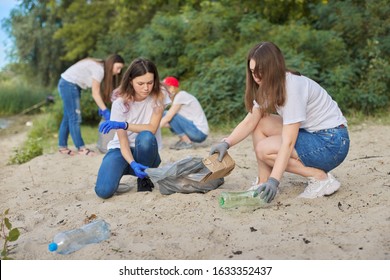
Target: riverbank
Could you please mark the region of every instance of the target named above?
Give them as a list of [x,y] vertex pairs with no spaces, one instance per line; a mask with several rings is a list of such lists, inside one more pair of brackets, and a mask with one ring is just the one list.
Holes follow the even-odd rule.
[[[228,151],[237,164],[220,188],[204,194],[181,194],[163,195],[156,189],[149,193],[136,193],[136,178],[127,175],[122,181],[132,187],[129,192],[119,194],[107,200],[99,199],[94,192],[96,177],[103,155],[91,157],[77,155],[72,157],[57,153],[45,154],[21,165],[2,166],[0,176],[0,197],[2,208],[11,210],[9,217],[14,227],[18,227],[21,233],[20,238],[14,243],[11,258],[22,260],[72,260],[123,259],[136,260],[165,259],[172,260],[183,259],[187,260],[274,259],[390,260],[390,217],[388,209],[390,198],[390,127],[371,124],[350,127],[351,149],[346,161],[332,173],[343,183],[340,190],[332,196],[309,200],[296,198],[305,188],[306,179],[287,173],[282,180],[280,192],[267,208],[226,210],[219,208],[217,197],[223,191],[241,191],[250,186],[256,174],[256,163],[249,138]],[[59,255],[48,251],[47,247],[56,233],[79,227],[94,216],[110,222],[112,234],[107,241],[89,246],[69,255]],[[164,137],[164,147],[161,153],[162,165],[181,159],[189,155],[206,157],[212,143],[221,139],[225,135],[210,135],[205,144],[192,150],[174,151],[167,148],[178,139],[174,137]],[[16,142],[23,132],[0,136],[0,146]]]

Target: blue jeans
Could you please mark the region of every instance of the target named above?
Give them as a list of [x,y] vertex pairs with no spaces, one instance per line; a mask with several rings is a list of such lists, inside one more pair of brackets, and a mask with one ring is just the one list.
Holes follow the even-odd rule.
[[349,150],[350,142],[348,131],[346,127],[342,128],[335,128],[322,130],[311,133],[303,129],[300,129],[296,143],[295,148],[298,154],[299,158],[306,167],[313,167],[328,172],[335,168],[343,162],[347,155]]
[[80,104],[81,88],[76,85],[65,80],[61,78],[58,84],[58,90],[61,97],[63,101],[63,116],[59,131],[59,148],[66,148],[68,145],[68,137],[70,133],[74,144],[78,149],[85,146],[84,142],[81,135],[81,130],[80,125],[82,120],[81,115]]
[[[95,191],[98,196],[105,199],[114,195],[118,188],[121,178],[125,175],[131,175],[135,176],[135,174],[129,163],[123,157],[119,148],[114,149],[110,149],[104,157],[98,173],[97,182],[96,181]],[[135,161],[151,168],[157,168],[161,162],[160,156],[158,150],[158,145],[154,134],[149,131],[142,131],[137,136],[135,142],[135,147],[130,147]]]
[[[205,134],[196,127],[193,122],[185,118],[179,114],[175,114],[174,116],[169,123],[170,127],[170,130],[175,134],[179,136],[187,135],[192,142],[200,143],[204,141],[207,137],[207,135]],[[168,111],[164,111],[164,117],[167,112]]]

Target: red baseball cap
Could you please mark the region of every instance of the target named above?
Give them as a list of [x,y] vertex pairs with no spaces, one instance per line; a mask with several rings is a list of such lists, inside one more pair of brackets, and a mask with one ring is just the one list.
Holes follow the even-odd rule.
[[179,86],[179,82],[175,77],[169,76],[165,78],[163,82],[168,86],[180,87]]

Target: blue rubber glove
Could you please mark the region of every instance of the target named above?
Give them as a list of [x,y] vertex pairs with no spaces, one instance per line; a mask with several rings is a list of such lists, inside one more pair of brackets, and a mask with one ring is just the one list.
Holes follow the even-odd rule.
[[215,144],[211,147],[210,151],[210,155],[211,155],[215,153],[219,153],[218,161],[220,161],[221,162],[226,153],[229,148],[229,144],[226,142],[221,142],[216,144]]
[[261,193],[261,194],[260,198],[264,200],[265,202],[269,203],[273,200],[276,195],[278,186],[279,186],[279,181],[272,177],[269,177],[268,181],[264,183],[261,184],[257,190],[255,196],[256,196]]
[[132,161],[130,164],[130,165],[134,172],[137,177],[142,179],[148,176],[149,175],[145,172],[143,171],[148,168],[150,167],[148,167],[136,162],[137,161]]
[[102,110],[99,108],[98,112],[100,116],[104,116],[103,117],[106,121],[110,119],[110,110],[108,109]]
[[107,120],[109,121],[104,121],[99,127],[99,132],[105,134],[110,133],[108,132],[112,129],[126,129],[127,123],[125,122],[121,122],[113,121]]

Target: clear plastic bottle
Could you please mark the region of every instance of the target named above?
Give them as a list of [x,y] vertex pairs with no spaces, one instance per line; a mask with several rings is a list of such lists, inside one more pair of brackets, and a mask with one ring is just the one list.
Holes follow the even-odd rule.
[[259,194],[254,190],[249,190],[251,191],[235,192],[222,192],[219,197],[219,204],[221,208],[231,208],[241,206],[254,206],[263,207],[267,206],[267,203],[262,199],[261,199]]
[[99,219],[85,225],[79,228],[67,231],[61,232],[55,235],[52,243],[50,243],[48,247],[49,251],[56,252],[60,254],[69,254],[78,250],[89,244],[98,243],[109,238],[111,234],[110,229],[110,225],[103,220]]

